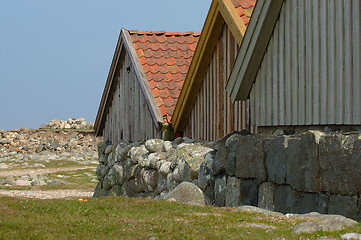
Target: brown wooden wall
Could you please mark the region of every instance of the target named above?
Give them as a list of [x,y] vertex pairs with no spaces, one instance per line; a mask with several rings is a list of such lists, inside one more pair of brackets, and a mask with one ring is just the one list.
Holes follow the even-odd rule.
[[117,144],[120,140],[133,141],[142,141],[153,138],[161,138],[161,132],[157,130],[154,124],[150,113],[137,79],[130,59],[128,55],[123,53],[121,57],[120,65],[115,73],[116,87],[112,99],[112,103],[107,114],[106,119],[105,126],[103,130],[103,134],[104,140],[110,140],[113,144]]
[[249,123],[249,101],[245,102],[237,102],[233,105],[225,89],[227,80],[231,72],[239,47],[236,41],[228,27],[224,25],[222,32],[206,74],[203,80],[202,86],[198,94],[197,99],[191,113],[184,131],[184,135],[193,138],[199,138],[205,140],[214,140],[223,136],[235,130],[248,129]]

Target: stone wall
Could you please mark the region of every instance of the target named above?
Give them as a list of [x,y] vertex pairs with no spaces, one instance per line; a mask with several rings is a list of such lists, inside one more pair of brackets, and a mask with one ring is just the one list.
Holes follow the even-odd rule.
[[99,181],[94,196],[119,195],[133,197],[143,197],[166,198],[169,193],[182,182],[191,182],[197,186],[203,191],[206,203],[218,206],[229,206],[252,205],[274,211],[286,213],[305,213],[315,211],[322,213],[340,214],[357,220],[361,219],[361,133],[357,132],[340,134],[309,131],[302,134],[277,136],[264,136],[250,135],[246,132],[235,132],[213,142],[195,142],[187,138],[179,138],[171,142],[154,139],[143,143],[131,143],[123,142],[116,146],[104,144],[99,146],[99,157],[100,163],[97,169],[97,174]]

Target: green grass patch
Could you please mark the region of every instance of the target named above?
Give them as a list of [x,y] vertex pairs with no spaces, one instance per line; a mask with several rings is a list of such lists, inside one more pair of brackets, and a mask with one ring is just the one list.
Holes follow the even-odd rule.
[[[1,197],[0,202],[0,239],[149,239],[153,237],[159,239],[273,239],[277,238],[294,239],[316,239],[322,236],[331,237],[338,237],[345,232],[361,232],[361,224],[342,231],[331,233],[320,232],[315,234],[294,235],[291,229],[298,221],[290,221],[283,217],[269,217],[258,214],[231,212],[229,208],[219,208],[196,206],[191,206],[170,202],[149,199],[115,198],[110,198],[87,199],[87,201],[71,200],[39,200]],[[266,224],[275,227],[272,229],[264,229],[247,226],[249,223]]]

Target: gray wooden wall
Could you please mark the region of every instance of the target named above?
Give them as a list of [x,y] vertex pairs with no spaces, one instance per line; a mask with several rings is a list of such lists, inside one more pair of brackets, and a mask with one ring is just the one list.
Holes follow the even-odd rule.
[[[104,140],[110,140],[113,144],[117,144],[120,140],[133,141],[142,141],[153,138],[161,138],[162,135],[160,131],[155,127],[142,92],[139,85],[128,54],[127,54],[121,58],[123,58],[119,69],[114,76],[117,80],[116,89],[112,97],[112,103],[106,118],[105,126],[103,132]],[[128,72],[127,67],[131,67]]]
[[253,124],[259,126],[306,125],[329,125],[334,124],[361,125],[361,83],[360,16],[361,0],[286,0],[283,7],[265,56],[251,92],[251,104]]
[[225,90],[226,82],[232,69],[238,49],[237,42],[226,24],[225,24],[205,76],[200,90],[184,131],[184,136],[206,140],[215,140],[233,131],[237,130],[246,129],[249,124],[249,102],[238,102],[233,105]]

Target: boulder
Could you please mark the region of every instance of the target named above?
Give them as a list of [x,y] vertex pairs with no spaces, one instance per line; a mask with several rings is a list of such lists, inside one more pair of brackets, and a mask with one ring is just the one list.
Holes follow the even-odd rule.
[[341,239],[350,239],[357,240],[361,240],[361,234],[357,233],[348,233],[341,235]]
[[212,168],[214,161],[214,157],[215,153],[214,151],[206,154],[204,162],[201,164],[199,169],[198,176],[198,186],[204,191],[212,180],[213,180],[213,177],[214,173],[212,173]]
[[158,170],[161,175],[165,177],[171,172],[170,167],[171,163],[169,162],[163,162],[160,167],[159,170]]
[[266,216],[283,216],[285,215],[281,213],[268,210],[253,206],[243,205],[245,206],[241,206],[234,209],[233,211],[236,211],[250,213],[258,213],[262,214]]
[[218,206],[225,206],[226,200],[226,195],[227,179],[226,175],[220,175],[215,177],[214,191],[215,205]]
[[[233,173],[236,177],[248,179],[255,179],[259,183],[266,181],[267,175],[264,160],[265,159],[263,138],[258,136],[252,136],[232,135],[226,142],[225,146],[229,148],[230,153],[228,163],[233,163],[226,167],[227,173]],[[235,165],[233,165],[234,161]]]
[[198,205],[205,205],[205,202],[203,193],[201,189],[200,189],[194,184],[188,182],[184,182],[180,184],[165,197],[166,200],[171,199],[173,199],[178,202],[182,203]]
[[192,180],[197,179],[200,166],[204,161],[206,153],[214,151],[213,150],[213,149],[205,147],[199,144],[191,144],[183,143],[179,145],[178,145],[176,149],[176,151],[178,158],[184,160],[189,166],[191,171],[190,172],[190,176]]
[[150,153],[161,152],[163,147],[164,141],[165,140],[159,139],[150,139],[145,142],[145,147]]
[[158,185],[158,179],[159,175],[158,171],[151,169],[146,169],[148,170],[142,169],[141,174],[142,178],[143,188],[146,192],[152,192],[156,190]]
[[131,145],[129,142],[121,141],[116,147],[115,154],[115,158],[116,162],[122,162],[126,160],[127,159],[129,150],[133,147]]
[[356,135],[328,135],[320,138],[319,143],[319,167],[320,165],[319,176],[321,189],[331,193],[343,195],[358,195],[361,191],[361,177],[360,179],[361,171],[361,139]]
[[258,201],[258,207],[271,211],[274,211],[275,206],[275,195],[275,186],[273,183],[269,182],[265,182],[261,184],[259,188]]
[[292,219],[303,219],[306,220],[294,226],[293,231],[297,234],[307,233],[311,233],[319,231],[336,231],[344,229],[346,227],[355,225],[357,222],[351,219],[338,215],[326,215],[320,214],[316,212],[312,212],[307,214],[286,214],[287,218]]
[[228,177],[227,181],[226,190],[226,195],[225,206],[229,207],[233,207],[240,206],[241,204],[241,180],[235,177]]
[[145,166],[146,161],[149,154],[148,150],[146,149],[144,145],[143,145],[136,147],[132,147],[128,153],[128,157],[130,157],[132,163],[137,164],[139,163],[140,164],[143,166]]
[[148,155],[147,160],[145,166],[149,168],[156,169],[158,169],[160,164],[159,161],[167,159],[166,158],[166,153],[162,152],[155,152],[157,153],[152,153]]

